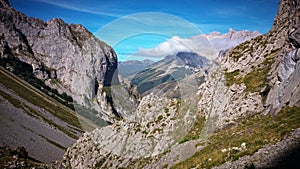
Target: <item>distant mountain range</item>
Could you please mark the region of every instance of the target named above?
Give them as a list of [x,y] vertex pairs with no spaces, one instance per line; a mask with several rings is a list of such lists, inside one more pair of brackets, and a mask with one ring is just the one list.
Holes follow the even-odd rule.
[[[236,46],[246,41],[261,35],[258,31],[253,31],[253,32],[246,30],[238,31],[232,30],[234,29],[229,29],[228,33],[222,34],[219,32],[214,32],[207,34],[203,34],[196,36],[187,39],[187,44],[193,47],[194,45],[198,46],[198,42],[200,45],[200,41],[203,41],[203,38],[207,40],[211,43],[212,48],[209,50],[215,50],[212,52],[206,52],[209,53],[206,57],[206,55],[200,55],[205,57],[210,58],[211,53],[218,53],[223,50],[227,50]],[[124,77],[131,79],[134,75],[143,70],[155,62],[151,60],[145,60],[141,61],[135,60],[129,60],[127,61],[123,61],[118,63],[118,66],[119,74]],[[199,56],[200,54],[196,51],[191,52],[183,51],[177,51],[179,52],[172,54],[175,55],[180,52],[185,53],[197,53]],[[194,48],[199,49],[199,48],[194,47]],[[164,56],[167,57],[169,56]]]
[[208,39],[216,49],[218,51],[222,50],[229,49],[238,45],[246,41],[261,35],[262,34],[257,31],[253,31],[253,32],[246,30],[236,31],[230,28],[228,32],[229,33],[222,34],[219,32],[214,32],[207,34],[203,34],[199,36],[204,37]]
[[[210,63],[209,59],[194,52],[179,52],[173,55],[169,55],[165,57],[161,60],[155,63],[149,64],[152,62],[146,61],[128,61],[119,63],[120,74],[125,76],[130,80],[132,85],[137,87],[137,91],[142,94],[146,95],[152,92],[157,93],[157,91],[161,91],[168,96],[173,97],[179,97],[178,92],[174,92],[174,89],[178,87],[175,82],[180,80],[197,72],[202,69]],[[228,50],[245,41],[260,35],[260,33],[256,31],[252,32],[246,30],[240,31],[235,31],[230,29],[228,33],[224,34],[217,32],[213,32],[209,34],[204,34],[194,37],[194,42],[197,38],[201,39],[205,38],[210,41],[215,48],[216,52],[222,52],[226,49]],[[135,71],[127,71],[124,69],[133,70]],[[198,79],[197,81],[202,81]]]
[[175,55],[170,55],[146,68],[146,69],[139,72],[131,79],[131,83],[133,86],[137,86],[137,91],[142,94],[146,92],[146,91],[150,91],[163,84],[165,85],[168,84],[168,87],[164,86],[165,92],[172,91],[178,85],[174,85],[174,82],[180,81],[180,80],[197,72],[201,69],[205,67],[209,62],[207,58],[200,56],[195,53],[187,52],[180,52]]
[[118,66],[119,74],[123,77],[129,78],[128,77],[135,74],[144,69],[150,65],[154,63],[154,61],[150,60],[145,60],[141,61],[135,60],[130,60],[126,61],[118,62]]

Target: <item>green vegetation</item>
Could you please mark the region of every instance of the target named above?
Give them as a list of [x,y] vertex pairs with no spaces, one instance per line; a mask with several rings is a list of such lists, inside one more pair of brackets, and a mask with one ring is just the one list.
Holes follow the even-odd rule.
[[14,107],[23,109],[25,113],[26,113],[30,116],[39,118],[46,122],[47,123],[55,127],[59,130],[71,137],[71,138],[78,139],[78,137],[71,132],[66,129],[63,127],[58,125],[54,122],[51,120],[50,120],[41,113],[24,104],[18,100],[12,97],[4,92],[0,90],[0,95],[10,102]]
[[244,168],[245,169],[255,169],[255,166],[252,162],[251,164],[247,164]]
[[252,52],[253,50],[251,46],[250,45],[250,41],[247,41],[237,46],[230,51],[229,56],[233,58],[234,58],[235,62],[236,61],[241,57],[242,57],[244,53],[248,52]]
[[[88,120],[78,115],[70,109],[64,106],[55,100],[36,89],[32,87],[28,84],[6,70],[0,69],[0,84],[17,94],[19,96],[25,99],[35,105],[47,111],[56,117],[70,125],[75,127],[81,130],[82,129],[81,124],[78,120],[85,121],[89,125],[87,126],[93,128],[94,124]],[[72,138],[77,139],[77,136],[72,132],[61,126],[57,124],[53,121],[48,119],[44,114],[33,109],[29,106],[12,97],[4,92],[1,92],[0,94],[12,104],[16,107],[23,108],[24,112],[32,116],[40,118],[44,121],[60,130]]]
[[[246,92],[262,92],[260,93],[263,99],[264,102],[270,90],[268,75],[275,58],[278,54],[280,51],[280,49],[276,49],[274,50],[273,50],[266,56],[264,61],[257,67],[253,68],[254,69],[243,77],[236,77],[240,74],[240,70],[236,70],[232,72],[226,72],[224,73],[226,81],[226,84],[228,87],[234,84],[239,84],[244,83],[246,86]],[[264,89],[263,91],[261,90]]]
[[242,82],[237,81],[240,80],[235,77],[240,74],[240,71],[238,70],[236,70],[232,72],[226,72],[224,73],[226,80],[226,84],[228,87],[231,86],[236,83],[236,84],[240,84]]
[[205,117],[201,116],[198,114],[192,127],[189,131],[187,135],[180,141],[178,142],[180,143],[182,143],[192,140],[200,139],[199,138],[201,134],[202,128],[204,127],[205,121]]
[[253,92],[259,92],[263,87],[267,85],[268,82],[267,75],[269,71],[269,67],[263,67],[265,68],[261,68],[255,69],[253,70],[249,73],[241,80],[247,86],[246,91]]
[[[99,114],[96,110],[92,109],[88,109],[80,105],[76,104],[75,103],[75,108],[77,113],[83,117],[86,117],[84,118],[88,119],[95,124],[99,126],[104,126],[108,125],[108,122],[107,122],[97,115]],[[85,130],[90,131],[91,131],[95,128],[86,128],[85,126]]]
[[100,167],[104,168],[105,166],[102,167],[102,166],[105,162],[106,161],[105,158],[102,158],[102,159],[98,161],[95,165],[95,168],[102,168]]
[[161,116],[160,114],[157,119],[157,123],[161,121],[163,118],[162,114]]
[[[18,58],[13,57],[9,57],[7,58],[0,58],[0,66],[5,67],[3,68],[9,67],[12,73],[13,73],[27,82],[47,95],[53,98],[62,104],[74,110],[73,104],[73,100],[71,96],[69,96],[65,93],[60,94],[56,89],[53,89],[46,85],[45,85],[44,81],[39,79],[34,76],[32,67],[28,64],[19,60]],[[49,76],[51,74],[49,70],[45,70]],[[57,82],[57,79],[52,79],[52,81]]]
[[[197,152],[190,158],[183,162],[179,163],[172,167],[173,169],[178,168],[182,169],[185,168],[190,168],[198,166],[200,168],[210,168],[214,166],[217,166],[227,161],[234,161],[241,157],[245,155],[251,155],[253,154],[265,145],[274,144],[282,139],[289,134],[294,130],[300,127],[300,107],[285,107],[276,115],[270,115],[264,116],[260,114],[259,115],[255,115],[247,119],[242,120],[239,124],[227,129],[221,130],[218,132],[211,135],[207,141],[200,142],[198,146],[205,146],[201,151]],[[238,147],[243,143],[246,143],[247,149],[239,151],[233,150],[224,153],[220,150],[227,148]]]
[[59,105],[60,104],[55,104],[54,100],[43,96],[32,89],[26,86],[25,85],[22,81],[18,81],[15,79],[2,73],[0,73],[0,83],[2,84],[7,88],[13,90],[16,94],[34,104],[48,111],[53,115],[66,122],[79,128],[81,127],[78,121],[76,114],[72,113],[65,108]]

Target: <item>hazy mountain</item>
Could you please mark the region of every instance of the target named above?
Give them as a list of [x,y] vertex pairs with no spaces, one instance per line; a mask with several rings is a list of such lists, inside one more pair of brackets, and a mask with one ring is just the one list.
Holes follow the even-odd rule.
[[[179,52],[176,54],[167,56],[160,61],[151,65],[145,69],[139,72],[135,72],[130,74],[131,84],[137,87],[137,91],[144,95],[148,94],[152,92],[156,94],[160,93],[159,95],[163,94],[169,97],[179,97],[178,91],[174,91],[175,88],[179,89],[176,81],[180,80],[199,71],[208,64],[209,60],[204,57],[200,57],[197,53],[193,52]],[[186,41],[191,41],[196,44],[202,42],[203,38],[208,40],[214,48],[215,52],[218,53],[226,51],[244,42],[253,38],[257,37],[260,33],[256,31],[252,32],[246,30],[240,31],[235,31],[230,29],[228,33],[222,34],[218,32],[213,32],[209,34],[203,34],[196,36],[191,39]],[[203,83],[203,78],[195,80]],[[201,42],[196,42],[199,40]]]
[[122,77],[128,78],[130,76],[135,74],[144,69],[150,65],[154,63],[154,61],[150,60],[145,60],[141,61],[135,60],[129,60],[127,61],[123,61],[118,63],[118,67],[119,73]]
[[232,29],[229,29],[228,33],[222,34],[219,32],[214,32],[207,34],[202,34],[194,36],[187,38],[183,38],[176,36],[174,36],[159,44],[155,48],[145,49],[141,48],[137,51],[137,55],[152,57],[164,57],[168,55],[175,55],[179,52],[193,52],[199,55],[204,56],[211,60],[217,57],[219,51],[231,48],[247,40],[254,38],[260,34],[259,32],[255,31],[252,32],[247,30],[236,31]]
[[[206,66],[210,61],[204,57],[200,56],[195,53],[184,52],[180,52],[175,55],[171,55],[167,56],[163,59],[151,65],[146,69],[137,73],[131,80],[131,84],[137,87],[137,91],[142,94],[146,92],[149,93],[155,89],[162,88],[160,85],[164,84],[165,92],[163,93],[168,93],[167,89],[171,91],[177,87],[176,83],[182,79],[195,73]],[[169,86],[170,87],[166,87],[166,85]],[[156,88],[158,85],[160,87]]]
[[212,32],[208,34],[203,34],[199,36],[207,38],[218,51],[228,49],[236,46],[246,41],[261,35],[258,31],[253,31],[253,32],[246,30],[236,31],[230,28],[228,32],[224,34],[222,34],[219,32]]

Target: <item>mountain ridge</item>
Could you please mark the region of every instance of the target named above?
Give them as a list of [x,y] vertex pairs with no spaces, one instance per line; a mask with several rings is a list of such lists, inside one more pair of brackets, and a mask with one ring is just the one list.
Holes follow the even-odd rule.
[[[16,58],[32,67],[37,78],[43,80],[46,85],[53,89],[57,89],[59,93],[65,93],[71,96],[76,104],[75,108],[80,109],[80,105],[88,109],[96,109],[101,117],[107,121],[113,122],[118,115],[114,113],[113,105],[104,93],[103,87],[119,84],[117,72],[117,56],[113,49],[105,43],[97,38],[85,28],[81,25],[70,24],[70,26],[62,20],[57,18],[43,22],[42,20],[28,17],[21,13],[14,10],[7,1],[1,0],[1,19],[0,26],[2,31],[0,48],[2,49],[1,54],[1,58]],[[103,105],[101,108],[99,104]]]

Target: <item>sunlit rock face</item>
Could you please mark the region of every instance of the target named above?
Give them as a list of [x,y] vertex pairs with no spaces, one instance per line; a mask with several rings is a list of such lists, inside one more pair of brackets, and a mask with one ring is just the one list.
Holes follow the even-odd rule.
[[102,88],[106,86],[110,86],[118,83],[117,68],[117,58],[116,54],[112,48],[102,41],[98,39],[91,33],[81,25],[72,24],[68,25],[63,20],[55,18],[46,22],[39,19],[28,17],[21,13],[14,10],[7,1],[2,0],[0,3],[1,20],[0,24],[1,34],[0,42],[1,54],[1,58],[8,57],[15,57],[28,64],[32,65],[36,77],[45,80],[46,84],[62,93],[64,92],[72,96],[75,103],[86,108],[98,110],[106,121],[113,121],[112,118],[116,116],[112,112],[111,105],[107,104]]

